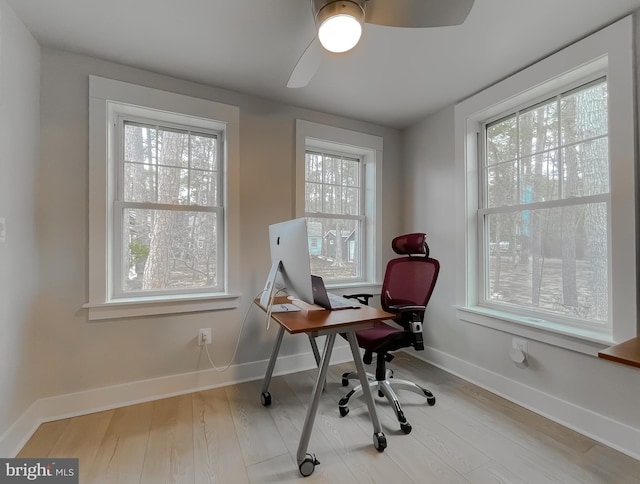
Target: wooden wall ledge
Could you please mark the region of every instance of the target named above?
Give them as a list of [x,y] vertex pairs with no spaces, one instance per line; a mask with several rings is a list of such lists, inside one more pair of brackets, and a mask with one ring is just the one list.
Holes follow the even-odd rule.
[[598,357],[619,363],[635,367],[640,369],[640,336],[627,341],[610,347],[603,350],[598,353]]

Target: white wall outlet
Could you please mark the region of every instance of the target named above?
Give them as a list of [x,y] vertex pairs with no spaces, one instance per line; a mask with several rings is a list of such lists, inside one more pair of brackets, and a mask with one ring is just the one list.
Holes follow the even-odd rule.
[[526,355],[527,355],[527,340],[522,339],[518,338],[513,338],[512,341],[512,348],[518,350],[519,350]]
[[527,341],[523,339],[517,338],[512,338],[512,347],[509,351],[509,355],[512,361],[519,367],[523,368],[527,366],[527,361],[528,357],[527,350]]
[[211,328],[201,328],[200,330],[199,328],[198,339],[198,344],[201,346],[206,344],[207,345],[211,344],[212,340],[212,332]]

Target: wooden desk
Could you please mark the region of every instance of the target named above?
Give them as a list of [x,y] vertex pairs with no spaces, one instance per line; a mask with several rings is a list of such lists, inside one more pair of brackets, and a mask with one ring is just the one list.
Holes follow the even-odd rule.
[[[314,421],[325,380],[336,336],[339,333],[345,333],[347,337],[374,429],[373,439],[374,447],[381,453],[386,447],[386,439],[380,424],[355,335],[356,330],[372,327],[378,322],[393,318],[392,314],[367,306],[362,306],[356,309],[345,309],[336,311],[316,310],[272,313],[271,316],[279,325],[278,333],[263,382],[261,397],[262,404],[268,407],[271,403],[271,396],[268,390],[280,347],[285,331],[294,334],[306,333],[312,341],[312,347],[315,346],[315,337],[323,335],[327,336],[323,353],[321,359],[314,349],[319,368],[306,415],[297,452],[297,462],[300,473],[305,477],[311,475],[319,463],[315,456],[307,452]],[[285,299],[276,299],[276,303],[289,302]],[[255,301],[259,307],[263,308]]]
[[597,353],[599,357],[605,359],[619,363],[635,367],[640,368],[640,336],[627,341],[610,347]]

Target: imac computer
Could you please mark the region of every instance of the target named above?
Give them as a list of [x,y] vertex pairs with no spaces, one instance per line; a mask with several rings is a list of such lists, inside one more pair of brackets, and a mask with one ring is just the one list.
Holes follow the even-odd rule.
[[260,305],[265,308],[269,307],[274,289],[283,289],[290,297],[299,299],[309,304],[314,304],[311,276],[306,221],[305,217],[269,225],[269,233],[270,249],[272,265],[263,293],[260,299]]

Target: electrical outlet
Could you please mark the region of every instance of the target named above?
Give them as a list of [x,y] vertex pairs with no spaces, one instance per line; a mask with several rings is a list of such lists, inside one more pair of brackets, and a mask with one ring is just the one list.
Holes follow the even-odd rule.
[[512,345],[513,349],[520,350],[526,357],[527,353],[527,341],[523,339],[517,338],[513,338],[512,341]]
[[523,339],[517,338],[512,338],[512,347],[509,351],[509,356],[514,363],[520,368],[524,368],[528,366],[527,359],[528,359],[527,348],[527,341]]
[[199,328],[198,339],[198,344],[201,346],[206,344],[207,345],[211,344],[212,340],[212,332],[211,328],[201,328],[200,330]]

